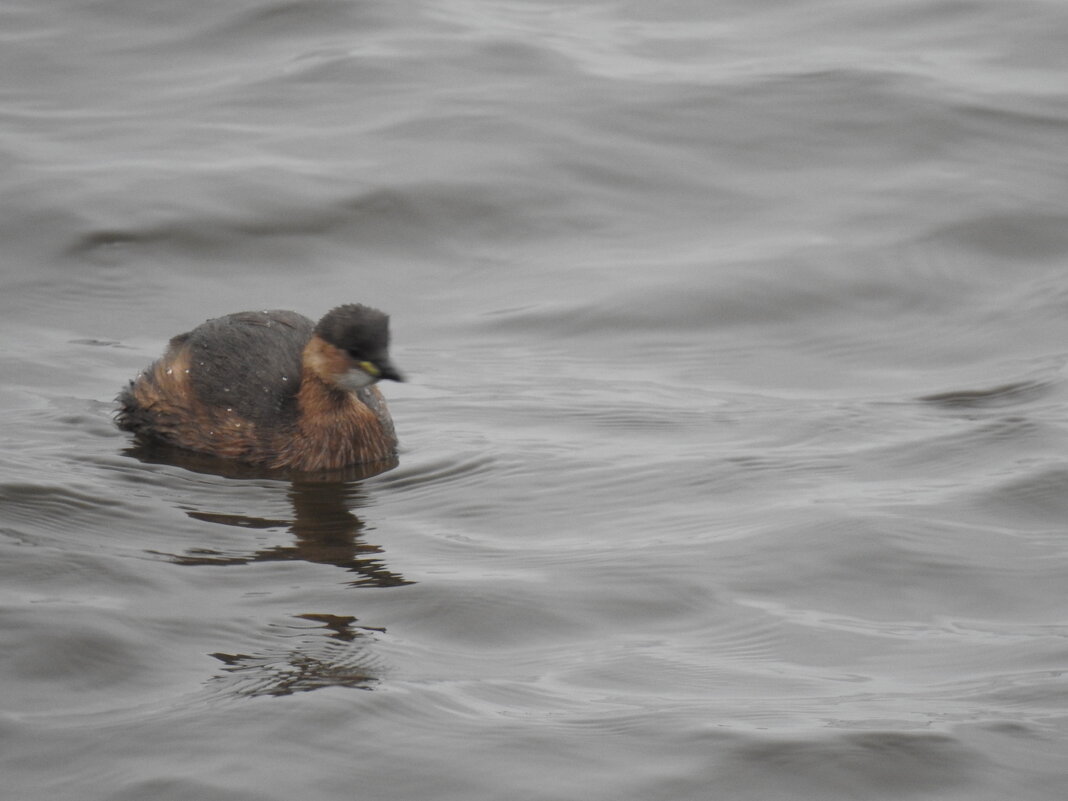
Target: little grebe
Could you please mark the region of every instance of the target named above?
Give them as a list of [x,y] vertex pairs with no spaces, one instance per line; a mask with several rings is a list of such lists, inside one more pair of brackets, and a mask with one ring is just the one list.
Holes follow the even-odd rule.
[[384,399],[374,383],[381,379],[404,380],[388,358],[388,315],[363,305],[351,304],[332,309],[316,324],[298,313],[283,310],[237,313],[214,319],[171,339],[165,355],[140,374],[120,395],[117,422],[121,428],[191,450],[277,469],[324,470],[393,458],[398,441]]

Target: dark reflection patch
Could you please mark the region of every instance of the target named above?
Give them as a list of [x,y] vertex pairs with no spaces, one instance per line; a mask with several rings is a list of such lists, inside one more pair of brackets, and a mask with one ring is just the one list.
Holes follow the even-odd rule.
[[270,626],[269,631],[277,641],[254,653],[213,653],[209,655],[222,663],[221,673],[213,677],[210,682],[215,690],[222,690],[226,695],[247,697],[282,696],[331,687],[342,687],[365,690],[372,689],[384,673],[384,667],[368,647],[374,642],[374,635],[384,633],[384,629],[358,626],[355,617],[326,614],[310,613],[293,616],[301,623],[281,623]]

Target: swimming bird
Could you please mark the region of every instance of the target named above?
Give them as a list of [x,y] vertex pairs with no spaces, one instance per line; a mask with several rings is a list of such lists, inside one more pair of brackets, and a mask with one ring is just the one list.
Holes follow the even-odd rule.
[[393,458],[398,445],[392,419],[376,383],[382,379],[404,380],[389,358],[389,317],[381,311],[361,304],[346,304],[329,311],[317,324],[296,312],[282,310],[242,312],[213,319],[171,339],[165,355],[139,374],[118,397],[117,425],[138,435],[194,451],[272,468],[312,471],[338,468]]

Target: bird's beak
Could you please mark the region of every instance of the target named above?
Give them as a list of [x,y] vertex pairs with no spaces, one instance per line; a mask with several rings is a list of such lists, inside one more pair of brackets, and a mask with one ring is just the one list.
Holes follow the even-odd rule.
[[387,379],[402,382],[405,380],[400,372],[387,360],[383,359],[376,362],[365,361],[360,363],[359,367],[377,380],[382,380]]

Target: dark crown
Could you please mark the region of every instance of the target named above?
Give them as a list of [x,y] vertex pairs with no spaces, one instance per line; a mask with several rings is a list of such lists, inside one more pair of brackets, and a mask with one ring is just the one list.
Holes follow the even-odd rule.
[[389,343],[389,316],[379,310],[360,304],[346,304],[338,307],[330,311],[320,320],[315,329],[315,333],[325,341],[339,348],[368,358],[386,353]]

